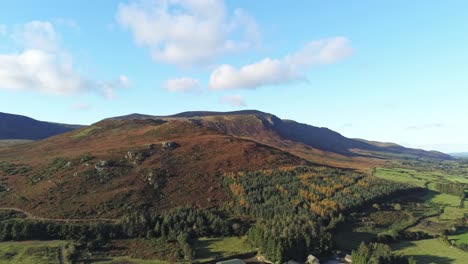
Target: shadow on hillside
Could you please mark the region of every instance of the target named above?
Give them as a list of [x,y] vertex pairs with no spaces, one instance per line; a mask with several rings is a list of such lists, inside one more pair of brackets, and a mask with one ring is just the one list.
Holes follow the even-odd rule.
[[[453,258],[434,255],[424,254],[419,255],[411,254],[405,254],[406,256],[414,258],[415,262],[417,263],[432,264],[432,263],[437,264],[450,264],[454,263],[456,259]],[[417,245],[412,241],[406,241],[399,243],[392,246],[393,251],[394,250],[401,250],[409,248],[416,247]]]
[[199,259],[212,258],[216,259],[221,257],[223,256],[223,252],[219,252],[213,251],[210,249],[210,244],[221,241],[221,239],[219,238],[211,238],[208,240],[197,240],[195,244],[196,255],[195,257]]

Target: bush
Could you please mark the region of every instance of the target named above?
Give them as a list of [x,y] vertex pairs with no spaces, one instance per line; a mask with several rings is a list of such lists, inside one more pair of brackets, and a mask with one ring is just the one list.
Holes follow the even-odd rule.
[[394,205],[394,209],[398,211],[400,211],[402,209],[400,204],[398,203]]
[[362,242],[357,250],[352,252],[352,256],[353,264],[413,264],[414,260],[408,258],[397,254],[393,253],[391,249],[388,245],[379,243],[371,243],[367,245]]
[[457,247],[462,250],[464,251],[468,251],[468,244],[464,243],[461,243],[457,244]]

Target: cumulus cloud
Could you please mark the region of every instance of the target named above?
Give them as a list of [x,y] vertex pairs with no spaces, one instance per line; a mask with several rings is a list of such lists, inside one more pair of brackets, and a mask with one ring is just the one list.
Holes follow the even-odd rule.
[[12,36],[15,41],[21,46],[27,49],[39,49],[45,51],[58,51],[60,48],[60,39],[51,22],[45,21],[32,21],[25,24],[16,25],[13,32]]
[[29,49],[17,54],[0,54],[0,89],[17,91],[26,90],[34,90],[45,93],[65,95],[68,94],[75,94],[83,90],[87,90],[90,85],[89,81],[83,78],[74,71],[68,59],[36,49]]
[[126,76],[120,76],[117,80],[103,81],[90,79],[85,77],[76,70],[73,61],[73,56],[63,49],[60,44],[59,36],[50,22],[45,21],[34,21],[21,25],[16,25],[11,35],[13,39],[22,48],[21,52],[6,54],[0,54],[0,90],[21,91],[35,91],[43,93],[61,95],[68,95],[77,94],[85,92],[95,92],[108,98],[112,98],[115,89],[128,86],[130,82]]
[[117,19],[121,26],[132,33],[134,40],[137,44],[148,48],[151,55],[154,60],[160,61],[181,66],[188,66],[196,64],[203,64],[211,61],[218,56],[226,52],[235,51],[255,46],[258,40],[258,27],[254,19],[241,9],[236,9],[232,15],[228,14],[224,2],[220,0],[155,0],[151,1],[134,1],[125,4],[121,3],[118,8]]
[[117,78],[118,79],[107,81],[96,81],[95,85],[98,89],[97,92],[101,94],[103,96],[108,99],[114,99],[115,97],[115,90],[118,88],[125,88],[130,87],[131,83],[127,76],[123,75],[122,75]]
[[235,107],[239,107],[246,106],[246,103],[243,97],[239,95],[234,95],[230,96],[225,96],[220,98],[220,102],[226,104],[228,104]]
[[199,92],[200,90],[200,85],[198,80],[186,77],[181,77],[183,78],[175,78],[166,80],[163,85],[163,88],[171,92]]
[[352,55],[353,51],[348,39],[340,37],[319,40],[307,43],[303,48],[293,53],[286,56],[282,59],[276,59],[266,58],[258,62],[237,68],[233,66],[226,64],[219,66],[212,72],[209,82],[209,88],[213,90],[218,90],[239,88],[252,89],[263,86],[282,84],[298,80],[303,79],[303,72],[313,66],[331,64],[348,57]]

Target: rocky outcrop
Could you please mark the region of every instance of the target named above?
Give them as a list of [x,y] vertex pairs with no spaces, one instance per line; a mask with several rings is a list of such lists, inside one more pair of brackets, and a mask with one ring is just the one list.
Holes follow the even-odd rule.
[[165,141],[167,142],[162,142],[161,144],[163,149],[166,150],[172,150],[180,146],[179,144],[173,141]]

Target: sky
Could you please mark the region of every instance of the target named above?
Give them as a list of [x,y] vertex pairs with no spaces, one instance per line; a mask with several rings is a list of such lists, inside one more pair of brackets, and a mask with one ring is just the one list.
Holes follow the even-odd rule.
[[48,0],[41,1],[3,0],[0,5],[0,112],[19,114],[42,120],[65,123],[90,124],[108,117],[137,113],[164,115],[197,110],[226,111],[255,109],[316,126],[327,127],[348,137],[399,143],[407,146],[451,152],[468,151],[468,103],[468,15],[468,1],[440,1],[430,0],[358,1],[325,0],[291,1],[206,0],[132,0],[70,1]]

